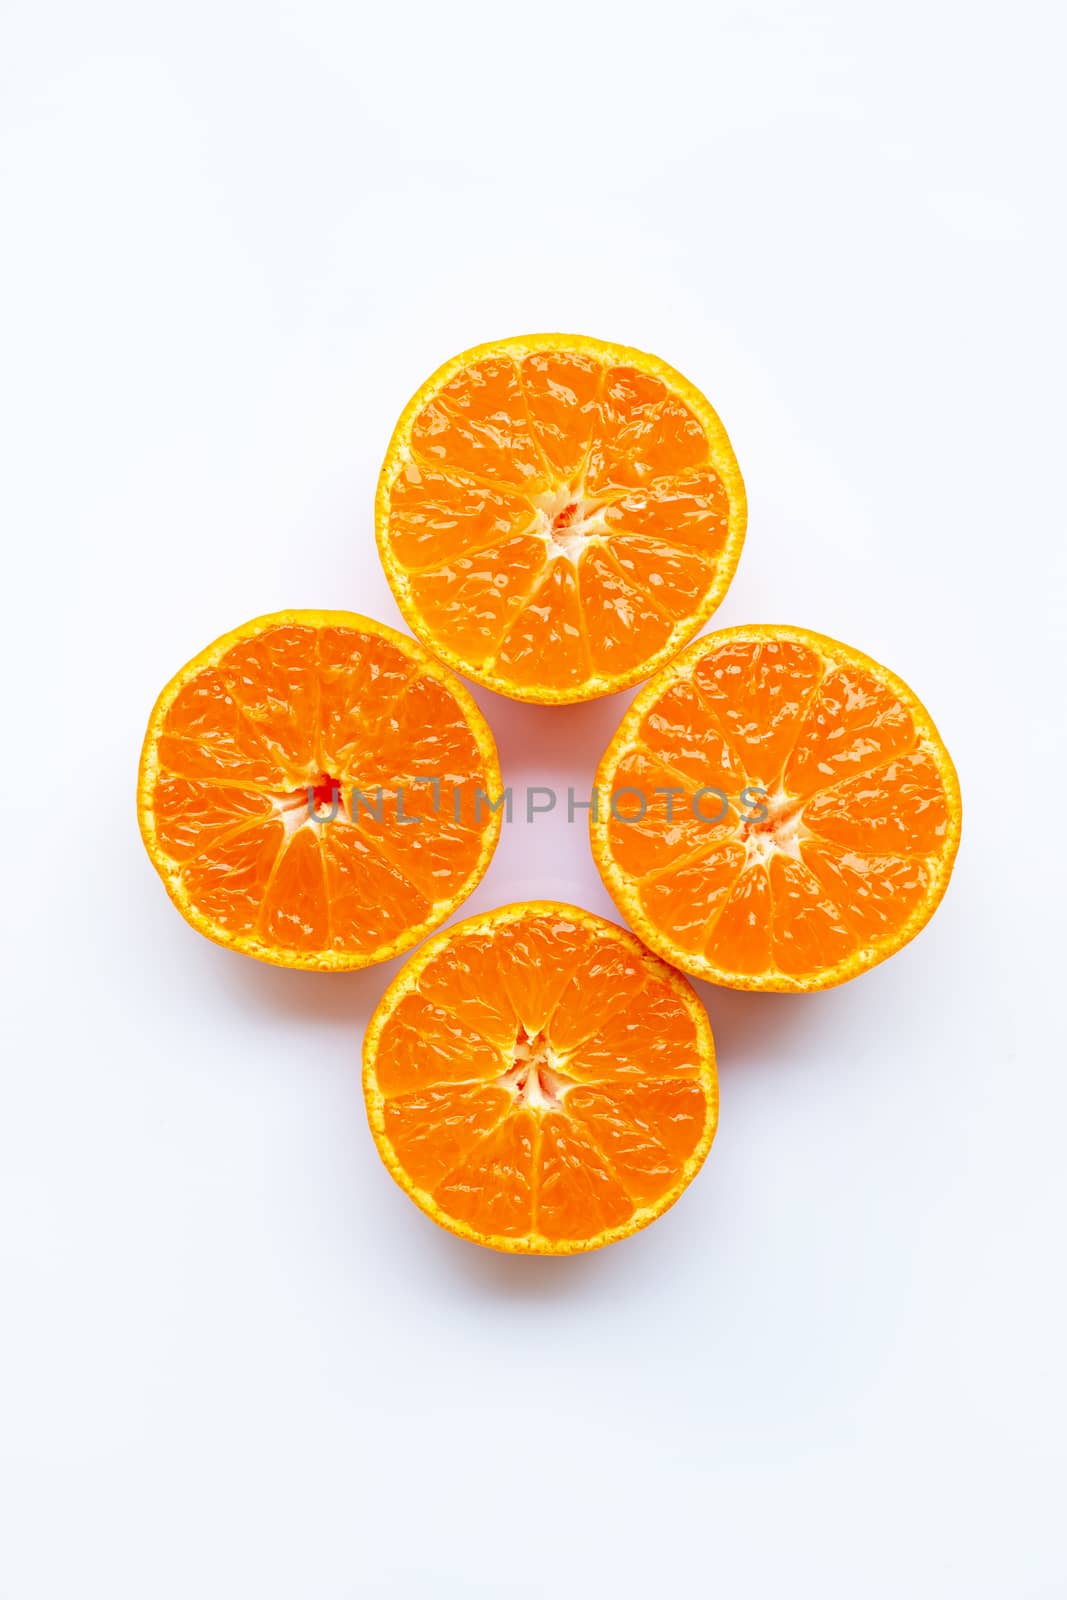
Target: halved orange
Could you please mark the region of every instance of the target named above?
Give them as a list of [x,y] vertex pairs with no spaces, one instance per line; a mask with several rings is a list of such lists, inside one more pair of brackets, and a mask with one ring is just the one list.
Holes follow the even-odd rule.
[[500,834],[499,768],[492,734],[465,688],[416,642],[366,617],[346,612],[290,611],[256,619],[225,635],[189,662],[161,692],[151,716],[142,752],[137,811],[146,848],[176,906],[196,929],[221,944],[282,966],[344,971],[388,959],[410,947],[449,916],[482,878]]
[[383,1161],[399,1185],[436,1223],[465,1238],[502,1251],[559,1255],[590,1250],[636,1232],[672,1205],[700,1168],[715,1134],[718,1104],[714,1049],[706,1014],[688,983],[647,951],[631,933],[572,905],[538,902],[507,906],[456,925],[421,947],[388,989],[369,1024],[364,1045],[364,1087],[371,1129]]
[[415,633],[448,664],[483,685],[519,700],[565,704],[615,692],[647,676],[691,638],[720,602],[735,571],[745,532],[746,504],[742,479],[726,432],[708,401],[687,380],[655,356],[581,336],[541,334],[481,345],[446,362],[416,393],[397,423],[380,477],[375,518],[381,558],[400,608]]
[[617,905],[642,938],[664,958],[693,975],[741,989],[808,991],[844,982],[890,956],[923,928],[944,895],[960,839],[961,805],[956,770],[929,714],[901,679],[856,650],[800,627],[752,626],[727,629],[701,638],[645,686],[623,719],[599,765],[591,837],[598,868]]

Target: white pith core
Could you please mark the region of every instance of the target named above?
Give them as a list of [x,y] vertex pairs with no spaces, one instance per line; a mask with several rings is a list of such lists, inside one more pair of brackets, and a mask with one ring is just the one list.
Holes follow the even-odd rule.
[[[301,828],[307,826],[316,827],[329,819],[345,823],[350,820],[346,810],[344,787],[341,780],[326,780],[324,775],[317,775],[300,786],[272,794],[269,797],[277,817],[283,824],[286,841]],[[315,790],[313,816],[309,805],[308,788]],[[338,803],[336,817],[332,817],[334,788],[336,790]]]
[[541,1033],[531,1034],[524,1028],[519,1031],[513,1050],[513,1065],[495,1081],[512,1092],[517,1105],[539,1112],[563,1110],[563,1097],[574,1082],[559,1071],[560,1058]]
[[533,498],[536,514],[533,533],[543,538],[550,556],[563,555],[575,565],[589,541],[600,537],[608,532],[603,502],[585,496],[583,483],[579,482],[546,491]]
[[758,822],[742,819],[739,825],[739,838],[746,850],[745,868],[757,863],[766,865],[776,853],[801,861],[800,846],[802,841],[811,835],[803,821],[802,812],[803,802],[779,789],[766,795],[763,802],[768,811],[768,819]]

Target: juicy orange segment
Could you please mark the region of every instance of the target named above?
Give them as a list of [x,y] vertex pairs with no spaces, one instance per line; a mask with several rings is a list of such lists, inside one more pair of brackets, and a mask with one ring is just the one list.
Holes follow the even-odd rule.
[[601,875],[621,911],[651,948],[687,972],[730,987],[810,991],[846,981],[895,952],[925,926],[945,891],[959,843],[962,813],[955,769],[932,721],[914,694],[894,674],[845,645],[796,627],[742,627],[703,637],[655,677],[634,700],[600,763],[590,840]]
[[499,835],[501,819],[481,797],[498,798],[500,775],[493,739],[483,718],[464,688],[414,640],[356,614],[309,611],[262,617],[223,637],[184,667],[160,695],[150,719],[141,761],[137,811],[146,848],[176,906],[193,926],[216,942],[279,965],[343,971],[385,960],[410,947],[452,913],[483,875]]
[[373,1137],[389,1172],[416,1203],[443,1227],[486,1246],[506,1251],[558,1254],[594,1249],[642,1228],[674,1203],[702,1164],[715,1134],[718,1104],[714,1049],[706,1015],[690,986],[624,930],[573,906],[541,902],[509,906],[471,919],[434,938],[412,957],[384,996],[371,1021],[364,1043],[364,1090]]
[[397,425],[382,469],[376,507],[377,540],[387,576],[407,621],[426,644],[450,665],[484,685],[521,700],[563,703],[614,692],[645,677],[689,640],[722,599],[737,566],[747,513],[742,479],[724,427],[703,395],[665,363],[641,352],[579,336],[535,335],[477,347],[446,363],[414,396]]

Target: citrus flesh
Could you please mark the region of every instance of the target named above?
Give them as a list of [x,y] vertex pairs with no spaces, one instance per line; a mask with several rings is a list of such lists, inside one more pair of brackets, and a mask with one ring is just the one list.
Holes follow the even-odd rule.
[[153,710],[142,751],[137,811],[146,848],[176,906],[196,929],[219,943],[282,966],[345,970],[385,960],[412,946],[453,912],[483,875],[499,835],[501,818],[479,796],[496,799],[501,778],[492,734],[464,687],[416,642],[370,619],[348,612],[292,611],[256,619],[218,640],[185,666],[164,689]]
[[655,951],[686,972],[730,987],[788,991],[821,989],[850,979],[898,950],[926,924],[944,894],[958,846],[961,823],[960,790],[953,764],[927,710],[899,678],[858,651],[807,630],[779,625],[727,629],[701,638],[645,686],[623,719],[597,770],[597,809],[590,821],[593,852],[603,879],[623,915]]
[[663,361],[638,351],[577,335],[531,335],[476,347],[446,363],[412,398],[394,432],[380,477],[376,510],[377,541],[389,582],[410,627],[450,666],[498,692],[523,700],[564,704],[613,692],[644,678],[688,641],[720,602],[735,571],[744,535],[746,510],[743,482],[725,429],[705,397]]
[[714,1050],[706,1014],[688,983],[618,926],[570,905],[537,902],[513,905],[469,919],[431,940],[410,959],[380,1002],[364,1038],[364,1090],[372,1133],[387,1169],[417,1205],[447,1230],[497,1250],[551,1255],[587,1251],[631,1234],[668,1209],[700,1168],[715,1133],[718,1105]]

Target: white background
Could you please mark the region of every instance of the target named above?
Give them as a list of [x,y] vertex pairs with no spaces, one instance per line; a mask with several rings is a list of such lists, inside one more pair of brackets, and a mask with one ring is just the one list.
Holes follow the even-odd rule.
[[[346,1600],[356,1597],[722,1594],[732,1600],[1024,1600],[1067,1595],[1064,1539],[1064,732],[1062,36],[1053,4],[613,4],[130,4],[7,2],[0,25],[0,520],[4,541],[3,1105],[0,1109],[0,1593],[4,1600]],[[157,689],[196,649],[252,615],[286,606],[350,607],[399,623],[371,540],[374,479],[396,414],[432,367],[474,341],[540,329],[586,332],[655,350],[706,390],[731,432],[750,490],[749,543],[716,623],[799,622],[859,645],[910,680],[936,718],[962,774],[965,838],[947,901],[917,943],[859,982],[817,997],[755,997],[702,987],[720,1049],[722,1119],[709,1165],[673,1212],[641,1236],[585,1260],[500,1259],[437,1231],[392,1184],[371,1147],[358,1084],[361,1028],[395,966],[344,977],[284,973],[211,947],[174,913],[138,842],[133,791],[142,729]],[[480,691],[510,783],[587,784],[623,701],[559,710],[517,707]],[[580,824],[512,825],[469,909],[546,895],[608,911]]]

